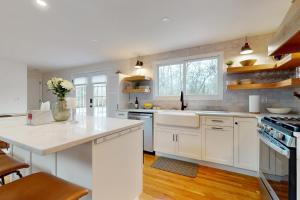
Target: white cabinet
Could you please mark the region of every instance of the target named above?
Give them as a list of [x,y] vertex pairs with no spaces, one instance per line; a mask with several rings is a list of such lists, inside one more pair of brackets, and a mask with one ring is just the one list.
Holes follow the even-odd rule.
[[199,134],[179,134],[175,136],[178,144],[178,155],[195,159],[201,159],[201,135]]
[[163,126],[156,126],[155,131],[155,151],[163,153],[164,153],[181,156],[194,159],[201,159],[201,136],[200,129],[195,129],[175,128]]
[[258,147],[257,124],[257,119],[253,118],[234,118],[234,156],[234,166],[240,168],[256,171],[258,170]]
[[233,164],[234,158],[234,154],[233,147],[234,149],[233,140],[233,128],[231,127],[206,126],[205,128],[204,155],[204,160],[221,164],[229,165],[232,166]]
[[155,131],[155,151],[162,152],[162,153],[175,154],[176,152],[175,134],[174,131],[171,130],[166,128],[156,128]]
[[199,160],[203,160],[219,164],[237,167],[238,168],[254,171],[258,171],[258,148],[257,123],[257,119],[253,118],[214,116],[201,116],[200,119],[201,123],[199,128],[191,128],[171,126],[161,125],[157,123],[155,125],[155,132],[154,136],[155,140],[155,151],[168,154]]

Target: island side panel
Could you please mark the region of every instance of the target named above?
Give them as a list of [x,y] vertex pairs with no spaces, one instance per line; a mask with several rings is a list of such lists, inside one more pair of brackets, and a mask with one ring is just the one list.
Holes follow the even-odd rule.
[[131,200],[138,199],[138,197],[142,192],[143,159],[143,127],[141,126],[136,128],[130,129],[103,139],[96,140],[93,144],[93,200],[103,199],[116,200]]
[[66,180],[84,187],[90,190],[92,190],[92,142],[88,142],[57,153],[57,176]]

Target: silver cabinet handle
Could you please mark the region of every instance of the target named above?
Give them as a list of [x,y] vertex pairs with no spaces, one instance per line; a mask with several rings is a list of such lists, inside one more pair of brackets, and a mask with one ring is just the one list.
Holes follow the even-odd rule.
[[178,142],[178,135],[176,133],[176,142]]
[[175,135],[173,133],[173,143],[175,140]]
[[214,122],[222,123],[224,121],[220,120],[211,120]]
[[223,128],[219,127],[212,127],[213,130],[223,130]]

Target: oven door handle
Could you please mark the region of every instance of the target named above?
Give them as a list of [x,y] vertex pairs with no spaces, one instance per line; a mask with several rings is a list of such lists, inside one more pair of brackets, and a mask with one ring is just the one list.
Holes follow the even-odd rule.
[[263,136],[264,135],[259,134],[260,140],[273,149],[277,152],[284,156],[288,158],[290,158],[290,150],[288,148],[284,149],[278,146],[271,142]]

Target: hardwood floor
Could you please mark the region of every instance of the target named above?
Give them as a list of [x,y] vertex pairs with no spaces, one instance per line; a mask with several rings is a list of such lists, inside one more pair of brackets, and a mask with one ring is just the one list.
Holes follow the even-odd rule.
[[193,178],[182,176],[152,168],[150,167],[156,157],[149,155],[145,155],[144,178],[144,186],[143,193],[140,198],[140,200],[255,200],[262,199],[260,194],[259,183],[257,178],[239,174],[202,166],[200,166],[197,177]]

